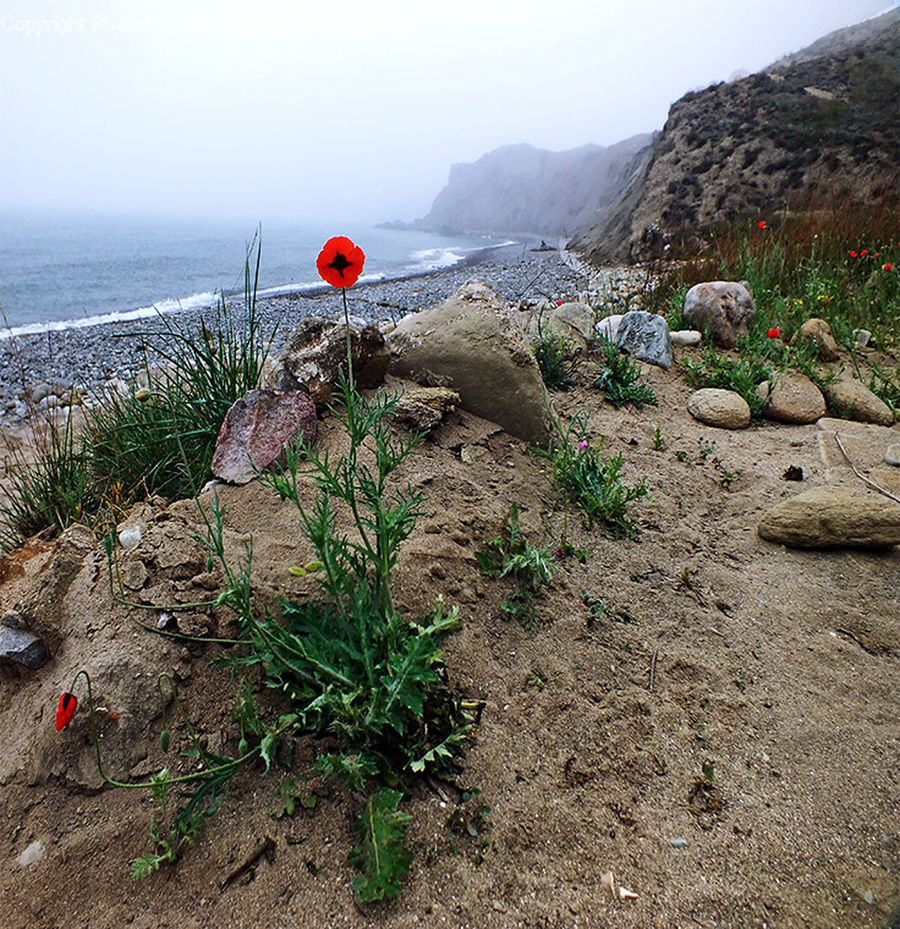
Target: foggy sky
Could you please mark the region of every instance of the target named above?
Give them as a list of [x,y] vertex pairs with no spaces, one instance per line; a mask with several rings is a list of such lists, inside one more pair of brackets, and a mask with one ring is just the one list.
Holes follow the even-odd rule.
[[425,214],[454,162],[471,161],[499,145],[523,141],[558,151],[591,142],[606,145],[662,127],[669,105],[685,93],[742,72],[752,72],[832,31],[898,5],[896,0],[681,0],[455,0],[441,4],[420,0],[347,0],[331,3],[297,0],[292,12],[284,2],[173,2],[67,5],[0,1],[0,209],[75,209],[246,217],[252,221],[295,217],[356,220],[411,219]]

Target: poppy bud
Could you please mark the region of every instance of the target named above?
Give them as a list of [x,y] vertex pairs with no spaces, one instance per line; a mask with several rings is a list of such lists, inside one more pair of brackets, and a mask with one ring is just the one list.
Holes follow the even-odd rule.
[[56,728],[59,732],[68,725],[72,718],[77,707],[77,699],[72,693],[64,692],[61,696],[59,702],[56,717]]
[[238,758],[243,757],[249,750],[249,744],[246,738],[242,737],[238,745]]
[[171,740],[170,732],[166,727],[161,731],[160,742],[161,748],[163,752],[168,752],[170,744],[170,738]]

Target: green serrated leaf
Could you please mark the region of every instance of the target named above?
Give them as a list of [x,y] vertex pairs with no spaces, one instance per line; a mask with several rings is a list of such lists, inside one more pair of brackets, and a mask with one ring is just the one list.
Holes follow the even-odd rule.
[[350,855],[350,860],[362,873],[353,882],[354,891],[362,902],[369,902],[398,896],[401,889],[400,879],[409,871],[412,854],[403,844],[409,822],[411,817],[397,808],[404,795],[399,791],[383,787],[372,795],[358,814],[356,827],[360,842]]

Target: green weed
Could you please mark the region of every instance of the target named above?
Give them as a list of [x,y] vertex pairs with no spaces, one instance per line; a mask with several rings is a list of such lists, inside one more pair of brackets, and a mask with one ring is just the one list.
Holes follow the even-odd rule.
[[599,341],[599,349],[601,373],[593,384],[604,391],[605,398],[618,409],[626,403],[631,403],[638,409],[642,409],[646,405],[658,405],[658,400],[652,389],[641,381],[642,375],[640,370],[626,354],[622,353],[617,345],[604,336]]
[[621,453],[604,462],[601,456],[603,438],[595,445],[591,445],[587,438],[584,414],[579,414],[573,418],[561,442],[535,453],[551,462],[551,478],[566,500],[579,506],[586,515],[589,526],[599,525],[603,533],[615,539],[634,535],[635,526],[626,516],[626,507],[631,501],[650,495],[645,479],[630,487],[624,484],[621,477],[624,461]]
[[542,336],[533,343],[533,353],[540,369],[543,382],[548,389],[554,391],[568,391],[574,388],[574,377],[579,367],[580,359],[575,353],[571,344],[560,336]]
[[510,508],[502,534],[486,543],[475,556],[484,574],[492,578],[509,578],[515,586],[502,603],[502,608],[516,619],[528,631],[534,633],[537,629],[539,621],[534,602],[536,593],[542,585],[551,579],[556,564],[549,545],[535,549],[521,533],[518,509],[514,503]]

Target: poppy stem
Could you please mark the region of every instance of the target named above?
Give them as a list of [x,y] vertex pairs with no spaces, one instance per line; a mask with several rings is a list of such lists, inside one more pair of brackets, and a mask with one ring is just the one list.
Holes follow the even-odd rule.
[[345,321],[347,350],[348,372],[348,380],[351,385],[354,383],[352,357],[352,347],[350,326],[348,306],[346,294],[346,287],[341,288],[343,302],[343,306]]

